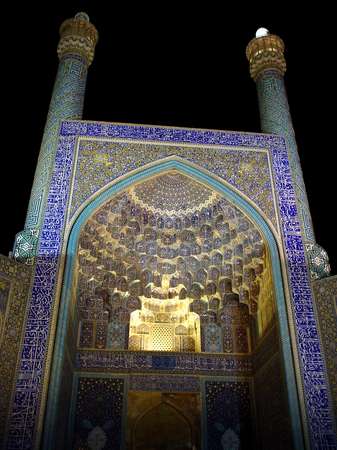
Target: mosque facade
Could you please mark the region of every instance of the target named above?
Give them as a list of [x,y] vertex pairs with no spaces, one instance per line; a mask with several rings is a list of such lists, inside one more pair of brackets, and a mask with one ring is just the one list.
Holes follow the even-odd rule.
[[154,450],[336,449],[337,377],[335,347],[337,340],[337,276],[331,276],[327,254],[316,242],[283,78],[286,70],[283,40],[261,28],[246,50],[251,76],[256,83],[261,121],[261,133],[252,133],[88,121],[82,119],[87,73],[93,61],[98,32],[84,12],[62,23],[57,51],[60,60],[43,137],[24,228],[16,237],[11,256],[0,256],[0,442],[3,449]]

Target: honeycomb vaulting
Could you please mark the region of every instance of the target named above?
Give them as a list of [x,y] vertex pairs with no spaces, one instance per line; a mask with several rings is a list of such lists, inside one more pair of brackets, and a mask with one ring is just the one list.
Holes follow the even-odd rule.
[[[81,234],[78,252],[79,272],[77,294],[80,320],[79,347],[144,350],[229,352],[246,353],[250,351],[249,316],[258,317],[258,307],[262,281],[266,276],[266,251],[261,235],[251,221],[239,210],[216,192],[184,175],[174,171],[147,180],[115,196],[96,211],[86,224]],[[272,301],[266,301],[263,321],[261,316],[260,327],[273,316]]]

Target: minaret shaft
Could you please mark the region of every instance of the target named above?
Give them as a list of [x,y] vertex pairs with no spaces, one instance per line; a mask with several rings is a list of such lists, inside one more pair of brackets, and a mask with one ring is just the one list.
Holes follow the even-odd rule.
[[68,19],[60,27],[60,39],[57,50],[60,61],[48,113],[30,198],[24,230],[17,234],[14,246],[14,257],[29,264],[33,262],[36,252],[39,234],[42,225],[48,192],[53,170],[57,147],[59,128],[62,120],[77,119],[82,119],[84,99],[88,68],[93,61],[95,48],[98,38],[97,30],[89,21],[88,16],[84,13],[79,13],[72,19]]
[[266,29],[259,29],[256,37],[247,45],[246,55],[250,65],[250,74],[256,83],[259,105],[261,128],[263,132],[281,135],[286,139],[290,166],[295,188],[296,201],[300,223],[309,262],[312,279],[322,278],[329,275],[330,269],[326,252],[315,241],[315,237],[299,155],[283,77],[286,70],[286,62],[284,56],[284,44],[281,38],[275,35],[269,34]]
[[256,81],[260,113],[261,129],[264,133],[270,133],[284,136],[287,142],[289,158],[292,173],[295,186],[297,201],[302,228],[306,241],[315,242],[315,237],[314,232],[302,170],[293,126],[283,77],[278,71],[272,70],[262,72]]
[[43,209],[51,175],[55,156],[58,137],[58,132],[61,121],[69,119],[81,119],[83,110],[84,98],[87,75],[87,68],[84,60],[74,55],[69,55],[60,61],[49,109],[36,170],[29,204],[25,224],[25,229],[39,229],[41,225]]

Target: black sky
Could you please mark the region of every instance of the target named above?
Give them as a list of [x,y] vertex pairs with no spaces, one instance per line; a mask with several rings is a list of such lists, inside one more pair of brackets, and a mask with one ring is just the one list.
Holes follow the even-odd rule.
[[243,1],[228,7],[228,2],[189,3],[151,3],[80,2],[70,1],[65,5],[59,2],[45,2],[47,9],[36,3],[8,4],[2,8],[2,168],[0,180],[3,203],[0,242],[0,253],[7,254],[11,250],[15,234],[23,228],[28,202],[45,121],[58,63],[56,51],[60,23],[82,9],[86,11],[99,31],[100,37],[94,62],[89,72],[84,114],[84,119],[259,132],[258,107],[254,82],[250,79],[245,54],[246,46],[258,27],[263,26],[282,37],[285,43],[287,64],[286,85],[313,219],[317,242],[328,251],[333,273],[337,273],[337,249],[335,233],[336,193],[336,145],[334,141],[335,117],[334,107],[336,96],[334,13],[322,8],[296,10],[282,1],[276,9],[274,1],[267,4],[255,3],[249,10]]

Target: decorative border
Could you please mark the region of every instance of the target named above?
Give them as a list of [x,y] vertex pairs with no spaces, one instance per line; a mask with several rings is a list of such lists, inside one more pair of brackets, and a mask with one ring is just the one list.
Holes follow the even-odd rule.
[[321,339],[323,345],[328,377],[330,385],[331,399],[334,406],[334,413],[337,422],[337,363],[336,352],[337,332],[337,275],[330,277],[321,279],[313,282],[313,289],[315,297],[315,305],[317,313]]
[[337,445],[327,391],[327,383],[314,312],[310,282],[296,206],[285,142],[283,138],[271,135],[232,133],[218,131],[185,129],[73,121],[61,123],[60,140],[55,159],[54,171],[52,176],[40,240],[35,277],[22,352],[21,362],[10,423],[8,449],[30,449],[39,438],[36,434],[36,427],[44,379],[49,333],[53,312],[56,282],[59,268],[64,232],[66,212],[73,165],[73,157],[76,141],[79,136],[112,137],[168,142],[187,142],[201,144],[237,146],[269,149],[272,158],[275,187],[278,198],[285,251],[289,273],[289,280],[292,294],[293,312],[304,389],[305,405],[312,446],[316,449],[337,449]]
[[200,393],[200,376],[194,376],[164,375],[150,374],[132,374],[129,378],[129,391],[149,391],[172,392],[195,392]]
[[24,325],[27,309],[27,301],[29,297],[29,291],[31,284],[32,267],[20,263],[7,257],[0,255],[0,282],[5,282],[8,286],[8,293],[7,302],[3,319],[3,326],[0,330],[0,425],[0,448],[2,448],[6,433],[6,428],[13,391],[15,384],[15,376],[20,355],[20,350],[22,338],[24,330]]
[[100,371],[112,370],[115,372],[151,372],[188,373],[209,375],[212,374],[220,376],[238,374],[247,376],[252,374],[253,370],[253,364],[250,356],[240,356],[220,354],[198,353],[174,353],[122,351],[104,351],[82,350],[77,352],[75,366],[77,370],[102,370]]

